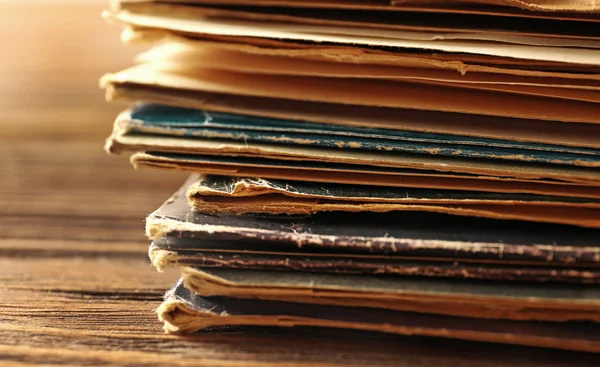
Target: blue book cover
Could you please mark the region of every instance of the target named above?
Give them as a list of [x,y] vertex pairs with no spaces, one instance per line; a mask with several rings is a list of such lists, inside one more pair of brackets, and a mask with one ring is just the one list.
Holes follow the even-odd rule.
[[227,140],[284,145],[295,145],[334,149],[409,153],[413,154],[493,160],[499,160],[573,166],[600,167],[600,149],[483,138],[398,130],[345,126],[310,122],[277,119],[151,104],[140,104],[121,117],[117,123],[130,134],[141,134],[185,137],[190,138]]

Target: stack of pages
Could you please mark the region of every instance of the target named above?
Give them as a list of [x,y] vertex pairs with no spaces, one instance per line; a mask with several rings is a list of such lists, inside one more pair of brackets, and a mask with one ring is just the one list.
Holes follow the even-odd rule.
[[170,290],[158,311],[166,331],[182,333],[224,327],[257,326],[305,326],[345,328],[600,352],[600,6],[593,0],[173,0],[152,1],[122,0],[104,14],[110,22],[123,25],[125,42],[153,44],[153,48],[137,57],[136,66],[101,78],[109,100],[134,103],[116,121],[106,149],[112,153],[131,153],[134,167],[189,171],[193,175],[165,204],[147,218],[146,231],[152,242],[149,254],[156,268],[180,267],[183,279]]

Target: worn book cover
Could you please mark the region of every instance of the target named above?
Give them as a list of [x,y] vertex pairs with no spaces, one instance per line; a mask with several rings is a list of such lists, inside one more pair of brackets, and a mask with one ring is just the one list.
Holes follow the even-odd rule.
[[328,148],[395,152],[488,159],[498,159],[531,162],[595,167],[600,166],[600,149],[536,143],[525,143],[512,140],[487,139],[456,135],[448,135],[420,132],[362,127],[336,126],[314,122],[276,119],[247,115],[223,113],[215,111],[172,107],[164,105],[142,104],[122,114],[115,123],[122,134],[140,134],[223,139],[250,142],[301,145]]
[[205,268],[248,269],[275,271],[293,271],[297,272],[341,274],[364,274],[392,276],[439,277],[451,278],[525,282],[559,282],[563,283],[600,284],[600,271],[594,263],[589,266],[581,265],[568,267],[563,264],[524,262],[520,263],[508,261],[487,262],[479,260],[452,258],[447,259],[431,258],[407,258],[396,256],[357,254],[349,253],[339,248],[337,253],[329,253],[317,250],[289,250],[285,248],[278,249],[273,247],[259,248],[259,244],[249,244],[245,241],[212,241],[193,239],[185,239],[169,236],[153,241],[149,251],[152,262],[159,269],[171,266],[195,266]]
[[586,227],[600,227],[600,201],[591,199],[522,194],[501,194],[477,192],[406,188],[394,189],[387,187],[339,185],[293,181],[271,180],[260,178],[239,178],[215,176],[201,178],[188,189],[188,197],[191,207],[198,211],[211,214],[237,214],[252,213],[304,215],[330,211],[367,212],[421,211],[490,218],[526,220],[539,222],[568,224]]
[[[191,136],[138,134],[122,129],[118,123],[106,146],[110,152],[134,151],[152,151],[182,154],[197,154],[272,159],[277,160],[352,164],[368,166],[433,171],[448,174],[453,173],[523,180],[535,180],[558,181],[588,185],[594,185],[600,181],[600,174],[596,168],[577,165],[566,165],[530,162],[513,162],[502,159],[480,159],[471,157],[432,155],[434,154],[413,154],[415,152],[360,149],[353,148],[343,149],[336,147],[324,147],[306,144],[296,144],[292,142],[267,143],[224,138],[210,138]],[[436,145],[430,148],[435,149]]]
[[213,297],[204,298],[184,287],[184,283],[180,282],[166,294],[165,300],[157,311],[160,320],[164,322],[164,328],[167,332],[184,333],[227,326],[277,326],[281,327],[306,326],[368,330],[391,333],[483,341],[594,352],[600,351],[599,327],[597,323],[583,322],[534,322],[506,320],[480,319],[358,307],[348,307],[275,301]]
[[186,287],[206,297],[226,297],[285,301],[303,303],[379,308],[395,310],[481,318],[550,321],[573,321],[577,320],[600,321],[600,295],[595,285],[514,283],[489,281],[430,278],[419,278],[373,275],[358,275],[250,270],[214,268],[182,267],[181,272]]
[[565,182],[554,180],[544,180],[538,179],[530,180],[505,177],[483,176],[455,173],[447,173],[436,171],[367,166],[348,163],[334,163],[310,161],[301,161],[198,154],[183,154],[154,152],[134,153],[130,159],[135,168],[148,168],[170,170],[179,170],[197,173],[202,172],[206,174],[242,177],[258,177],[267,179],[302,180],[307,182],[411,188],[476,191],[494,193],[523,193],[581,198],[600,198],[600,187],[591,185]]
[[[446,273],[460,276],[460,269],[470,269],[468,263],[481,262],[510,265],[542,266],[530,274],[534,279],[537,270],[557,280],[568,274],[593,281],[593,270],[600,262],[600,249],[597,230],[563,225],[547,225],[529,222],[464,217],[422,212],[366,213],[320,213],[308,216],[238,215],[211,215],[194,211],[188,206],[186,191],[195,180],[194,176],[176,193],[146,220],[146,230],[149,238],[156,241],[150,253],[157,267],[177,263],[177,252],[187,255],[195,252],[208,253],[204,250],[223,252],[217,255],[245,250],[259,257],[279,256],[280,260],[269,264],[286,264],[285,255],[290,259],[309,253],[316,253],[348,263],[348,256],[360,255],[367,259],[374,255],[382,255],[384,259],[371,258],[374,268],[386,269],[385,264],[376,265],[378,261],[386,260],[390,262],[411,260],[414,265],[441,269],[438,275]],[[471,267],[471,274],[486,273],[485,267]],[[490,270],[489,274],[510,274],[510,267],[498,272]],[[244,264],[241,260],[231,259],[231,264]],[[359,269],[360,261],[350,266]],[[430,263],[444,259],[451,262]],[[558,268],[569,265],[563,273]],[[588,268],[592,272],[588,273],[578,267]],[[513,278],[517,278],[518,270],[514,269]],[[559,267],[551,271],[544,266]],[[398,265],[397,269],[412,269]],[[319,262],[317,256],[309,261]],[[203,261],[210,261],[208,256]]]
[[[569,124],[545,119],[543,114],[528,119],[506,118],[479,114],[427,111],[408,108],[393,108],[340,104],[325,100],[315,102],[284,99],[279,96],[269,97],[257,97],[201,91],[193,91],[181,89],[164,89],[127,83],[110,85],[107,91],[107,97],[112,100],[134,102],[141,100],[219,112],[299,122],[312,122],[330,125],[332,130],[347,126],[354,127],[432,133],[465,137],[477,137],[522,142],[583,147],[600,148],[600,143],[596,137],[600,134],[600,127],[596,124]],[[361,49],[360,55],[367,52]],[[127,113],[123,117],[127,119]]]

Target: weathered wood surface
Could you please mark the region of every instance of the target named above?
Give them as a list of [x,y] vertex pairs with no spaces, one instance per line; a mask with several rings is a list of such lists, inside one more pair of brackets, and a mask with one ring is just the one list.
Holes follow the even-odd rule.
[[282,330],[258,330],[242,333],[207,333],[189,337],[164,335],[154,313],[164,291],[175,282],[177,275],[174,271],[158,274],[150,265],[146,254],[148,243],[143,234],[143,218],[180,185],[184,178],[181,174],[132,170],[125,158],[107,157],[102,149],[103,140],[110,131],[110,124],[119,107],[105,105],[95,80],[104,72],[126,66],[133,53],[118,43],[118,29],[107,26],[98,18],[101,2],[64,2],[60,5],[16,1],[0,3],[0,32],[3,36],[3,55],[0,59],[0,284],[0,366],[86,366],[109,365],[138,366],[208,365],[215,366],[308,366],[389,365],[410,367],[582,366],[598,366],[598,356],[432,339],[330,331]]

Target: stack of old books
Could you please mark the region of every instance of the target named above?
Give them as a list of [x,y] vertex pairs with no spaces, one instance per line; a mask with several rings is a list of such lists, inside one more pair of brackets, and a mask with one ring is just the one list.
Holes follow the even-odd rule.
[[159,269],[170,266],[181,267],[182,279],[167,295],[158,312],[167,332],[190,332],[224,326],[315,326],[358,329],[600,352],[600,114],[600,7],[591,0],[282,0],[204,0],[122,1],[104,14],[108,20],[125,26],[123,38],[126,42],[155,44],[132,68],[102,77],[108,99],[136,103],[118,117],[106,148],[112,153],[131,153],[134,167],[190,171],[193,175],[165,204],[146,219],[151,261]]

